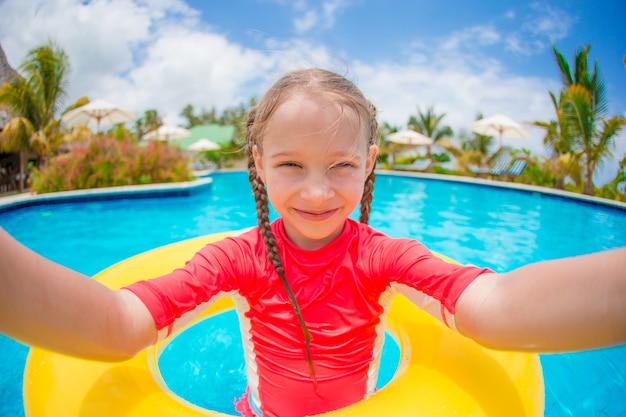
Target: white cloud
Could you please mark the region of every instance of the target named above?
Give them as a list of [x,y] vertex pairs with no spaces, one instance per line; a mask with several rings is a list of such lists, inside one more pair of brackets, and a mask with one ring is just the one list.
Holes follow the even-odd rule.
[[[177,116],[186,104],[193,104],[196,109],[214,107],[221,109],[247,101],[250,97],[244,86],[256,80],[274,65],[272,58],[259,52],[248,50],[227,41],[224,37],[215,34],[192,31],[180,27],[169,30],[147,47],[145,60],[141,65],[131,70],[126,78],[114,80],[128,85],[128,89],[123,89],[124,95],[120,100],[143,108],[150,103],[158,104],[158,111],[169,118]],[[103,86],[105,90],[109,87]]]
[[306,32],[312,28],[315,27],[318,21],[318,16],[316,10],[307,10],[301,18],[294,18],[294,28],[297,34],[301,34]]
[[349,2],[345,0],[330,0],[323,2],[320,7],[315,2],[311,5],[304,1],[297,2],[292,5],[293,9],[299,13],[300,15],[294,19],[294,28],[297,34],[303,34],[314,28],[326,30],[333,28],[335,24],[337,12],[349,6]]
[[537,37],[544,38],[551,43],[564,38],[569,32],[575,20],[573,17],[563,10],[551,6],[545,3],[535,2],[530,7],[537,13],[524,24],[524,29]]
[[529,14],[525,19],[521,26],[521,30],[515,30],[504,35],[505,49],[514,53],[528,56],[541,53],[553,43],[566,37],[569,33],[576,19],[564,10],[553,7],[547,4],[537,2],[530,5],[531,10]]
[[296,10],[306,10],[308,6],[308,1],[306,0],[297,0],[293,1],[285,0],[273,0],[277,3],[283,5],[290,5]]
[[[513,30],[503,28],[492,25],[478,25],[460,29],[439,40],[439,47],[449,51],[457,51],[462,48],[468,50],[480,50],[484,47],[502,45],[505,50],[516,54],[529,56],[543,52],[551,44],[567,36],[575,21],[573,17],[563,10],[541,3],[533,3],[529,14],[519,28],[516,24]],[[511,21],[517,18],[514,12],[510,11],[504,14],[505,19]]]
[[336,14],[343,8],[347,6],[346,1],[338,0],[333,0],[331,1],[325,1],[322,6],[323,16],[325,20],[324,24],[326,28],[331,28],[334,26],[336,18]]
[[478,47],[495,44],[499,42],[501,37],[499,33],[492,26],[475,26],[462,29],[453,33],[440,42],[440,47],[446,50],[456,50],[460,48],[474,49]]

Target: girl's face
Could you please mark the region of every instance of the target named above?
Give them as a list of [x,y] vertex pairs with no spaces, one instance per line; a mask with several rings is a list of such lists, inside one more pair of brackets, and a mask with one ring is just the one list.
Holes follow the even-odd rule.
[[291,241],[303,249],[312,250],[318,249],[329,243],[341,233],[346,219],[361,201],[365,179],[374,168],[378,146],[369,145],[359,115],[349,107],[343,107],[325,98],[300,94],[291,98],[281,104],[268,121],[259,150],[255,145],[253,154],[258,174],[266,186],[270,202],[284,220],[285,230]]

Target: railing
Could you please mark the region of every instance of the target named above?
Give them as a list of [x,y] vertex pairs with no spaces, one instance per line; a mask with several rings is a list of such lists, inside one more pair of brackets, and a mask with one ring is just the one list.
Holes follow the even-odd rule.
[[0,194],[3,194],[15,192],[19,190],[19,174],[12,175],[6,175],[0,178]]

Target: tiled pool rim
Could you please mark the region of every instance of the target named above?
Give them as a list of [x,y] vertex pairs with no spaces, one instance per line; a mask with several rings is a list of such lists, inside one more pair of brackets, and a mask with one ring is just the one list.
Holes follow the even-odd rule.
[[186,182],[152,184],[99,188],[40,194],[24,193],[0,197],[0,213],[27,207],[48,204],[71,203],[100,200],[135,199],[166,197],[182,197],[189,196],[207,189],[212,184],[212,179],[208,177]]
[[530,193],[535,193],[563,199],[614,208],[618,210],[626,212],[626,202],[616,201],[552,188],[509,182],[501,181],[465,176],[419,173],[415,173],[400,171],[377,170],[376,174],[406,177],[413,177],[422,179],[444,181],[461,183],[478,186],[485,186]]
[[[24,193],[5,196],[0,196],[0,213],[26,207],[47,204],[101,200],[134,199],[164,197],[179,197],[190,196],[211,186],[212,178],[209,176],[186,182],[112,187],[39,194]],[[462,183],[478,186],[485,186],[538,194],[612,208],[626,212],[626,203],[550,188],[471,177],[398,171],[386,170],[377,170],[376,175],[386,175]],[[225,170],[215,172],[217,175],[234,171]]]

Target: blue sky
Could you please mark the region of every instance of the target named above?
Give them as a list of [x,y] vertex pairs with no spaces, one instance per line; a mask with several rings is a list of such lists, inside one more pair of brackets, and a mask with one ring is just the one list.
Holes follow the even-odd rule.
[[[259,96],[270,83],[287,70],[309,66],[319,66],[342,73],[354,80],[379,108],[380,119],[402,128],[411,115],[432,105],[438,113],[446,113],[445,121],[458,133],[466,129],[480,111],[486,116],[500,111],[519,121],[548,120],[554,116],[547,91],[561,88],[551,49],[552,42],[571,60],[576,47],[592,43],[591,58],[598,61],[606,82],[611,113],[626,114],[626,69],[622,60],[626,53],[626,4],[623,0],[488,1],[449,0],[409,1],[355,0],[306,1],[266,0],[221,1],[135,0],[95,1],[65,0],[0,0],[0,42],[12,66],[19,66],[28,50],[52,38],[66,50],[73,65],[67,106],[78,97],[103,98],[140,113],[155,108],[170,123],[180,123],[179,113],[185,105],[218,110],[244,102],[253,96]],[[536,154],[542,153],[541,131],[530,126],[531,139],[508,139],[510,145],[529,148]],[[620,157],[626,152],[626,134],[622,133],[616,154]],[[599,178],[610,176],[612,163]]]

